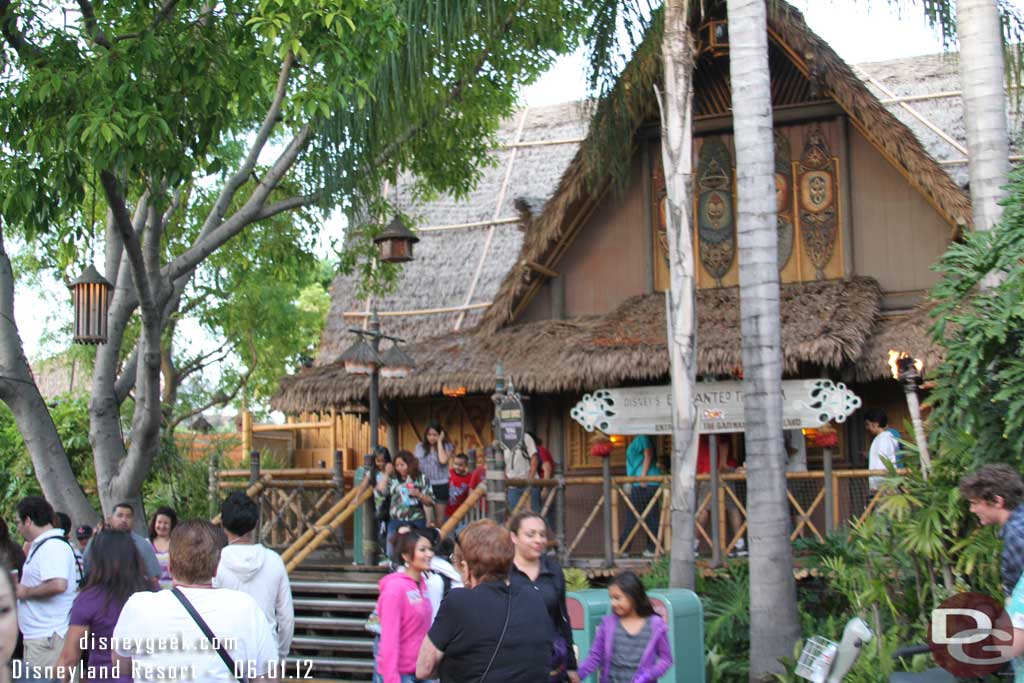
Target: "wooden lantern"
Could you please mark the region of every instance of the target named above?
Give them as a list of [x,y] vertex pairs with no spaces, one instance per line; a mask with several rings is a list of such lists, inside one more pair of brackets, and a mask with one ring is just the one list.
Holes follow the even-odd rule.
[[413,260],[413,245],[420,240],[408,227],[400,216],[396,215],[383,233],[376,237],[373,242],[378,245],[380,261],[390,263],[403,263]]
[[390,347],[383,355],[381,361],[381,376],[386,378],[401,379],[407,377],[415,367],[415,364],[411,357],[396,344]]
[[376,353],[370,345],[360,336],[351,347],[343,353],[340,359],[344,364],[346,371],[351,374],[366,375],[372,374],[374,370],[379,364],[379,360]]
[[107,343],[107,319],[113,286],[90,264],[79,278],[69,285],[72,293],[74,312],[74,328],[73,343],[95,345]]

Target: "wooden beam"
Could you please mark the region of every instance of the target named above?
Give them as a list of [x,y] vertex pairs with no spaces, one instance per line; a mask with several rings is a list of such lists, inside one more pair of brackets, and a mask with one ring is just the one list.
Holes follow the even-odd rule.
[[[377,315],[381,317],[400,317],[404,316],[436,314],[454,312],[463,312],[490,306],[492,302],[481,302],[459,306],[428,309],[397,311],[378,311]],[[349,311],[342,314],[346,317],[356,317],[369,318],[370,312],[354,311]]]
[[528,269],[544,275],[550,278],[557,278],[559,274],[555,271],[541,264],[531,261],[525,261],[524,266]]

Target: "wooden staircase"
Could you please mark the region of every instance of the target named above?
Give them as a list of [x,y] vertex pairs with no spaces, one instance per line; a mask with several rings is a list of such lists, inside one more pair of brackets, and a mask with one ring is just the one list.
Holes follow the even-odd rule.
[[366,620],[375,607],[378,594],[378,582],[385,572],[383,567],[308,562],[290,574],[295,613],[295,632],[287,668],[288,675],[302,678],[323,681],[370,681],[373,673],[373,635],[364,629]]

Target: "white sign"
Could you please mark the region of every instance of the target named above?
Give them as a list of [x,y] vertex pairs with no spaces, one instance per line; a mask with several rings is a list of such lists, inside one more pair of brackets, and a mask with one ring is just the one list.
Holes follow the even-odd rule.
[[[589,432],[596,429],[607,434],[669,434],[672,430],[671,385],[617,389],[602,389],[586,395],[570,412],[571,416]],[[863,402],[842,383],[836,384],[826,379],[783,380],[783,429],[815,428],[833,420],[842,424]],[[743,382],[739,381],[696,383],[694,404],[699,433],[718,433],[741,432],[745,430]]]

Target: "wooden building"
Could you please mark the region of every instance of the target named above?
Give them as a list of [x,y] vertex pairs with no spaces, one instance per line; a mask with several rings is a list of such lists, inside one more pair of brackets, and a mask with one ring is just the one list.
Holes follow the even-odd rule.
[[[372,305],[380,309],[384,331],[406,338],[417,368],[408,379],[381,381],[392,446],[412,449],[428,419],[439,419],[461,452],[490,442],[495,363],[499,360],[527,401],[533,425],[570,474],[593,468],[587,433],[569,417],[569,408],[592,389],[668,383],[664,294],[668,282],[663,210],[664,190],[654,86],[660,76],[659,37],[651,35],[639,49],[619,81],[620,95],[589,110],[580,103],[520,111],[503,125],[493,167],[483,169],[482,182],[468,200],[408,204],[408,212],[420,220],[416,261],[406,265],[398,293],[382,302],[356,301],[352,279],[340,276],[333,285],[331,313],[315,365],[283,380],[273,406],[289,413],[336,410],[366,398],[367,380],[347,375],[337,358],[353,341],[345,328],[364,321]],[[775,130],[783,356],[786,378],[830,378],[848,383],[867,406],[887,409],[891,421],[900,427],[906,415],[902,392],[888,374],[887,350],[907,351],[934,367],[941,357],[927,337],[926,293],[939,276],[931,269],[950,243],[971,224],[960,103],[956,57],[935,56],[851,67],[807,27],[800,13],[781,2],[769,11],[769,43]],[[735,210],[735,152],[731,129],[727,36],[724,10],[697,31],[701,38],[694,80],[694,239],[698,278],[698,373],[712,380],[741,374]],[[841,429],[837,466],[864,466],[866,447],[862,420],[855,414]],[[624,447],[618,447],[613,461],[621,465]]]

